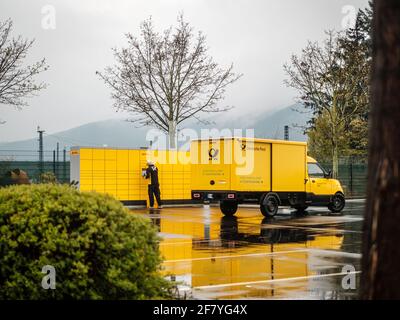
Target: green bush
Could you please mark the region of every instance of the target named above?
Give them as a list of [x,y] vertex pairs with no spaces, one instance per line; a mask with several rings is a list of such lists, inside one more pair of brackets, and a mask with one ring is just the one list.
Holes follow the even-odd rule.
[[[93,193],[81,193],[67,186],[44,184],[40,185],[12,186],[0,189],[0,299],[143,299],[167,297],[168,283],[159,274],[161,260],[158,248],[158,240],[155,229],[147,219],[132,215],[116,200],[109,196]],[[43,289],[41,283],[45,274],[41,273],[44,265],[53,265],[56,271],[56,289]]]
[[45,172],[41,174],[40,173],[39,179],[40,183],[45,183],[43,184],[50,183],[54,184],[58,183],[57,177],[56,176],[53,172],[49,171],[50,172]]

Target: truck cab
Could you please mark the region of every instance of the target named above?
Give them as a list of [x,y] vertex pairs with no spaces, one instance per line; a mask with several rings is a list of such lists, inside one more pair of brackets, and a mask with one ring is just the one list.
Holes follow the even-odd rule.
[[307,204],[317,206],[328,206],[329,210],[333,212],[339,212],[343,210],[345,203],[344,193],[339,181],[331,177],[331,173],[326,171],[314,158],[307,156],[307,169],[306,186],[307,198],[305,206],[297,208],[300,210],[305,210]]

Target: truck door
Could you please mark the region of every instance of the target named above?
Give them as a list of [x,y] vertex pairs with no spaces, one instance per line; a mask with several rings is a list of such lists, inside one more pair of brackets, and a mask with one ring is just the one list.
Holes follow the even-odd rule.
[[307,192],[312,193],[316,196],[328,195],[332,194],[330,179],[325,177],[325,173],[318,163],[309,162],[307,166],[308,171]]

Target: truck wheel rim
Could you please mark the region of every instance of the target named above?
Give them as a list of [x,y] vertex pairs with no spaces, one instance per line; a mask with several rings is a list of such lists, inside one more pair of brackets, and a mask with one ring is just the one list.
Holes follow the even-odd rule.
[[276,207],[276,203],[275,199],[268,199],[267,203],[267,207],[268,211],[272,212],[274,211]]
[[335,209],[339,209],[342,205],[342,201],[339,197],[335,196],[337,197],[334,197],[333,201],[333,205]]

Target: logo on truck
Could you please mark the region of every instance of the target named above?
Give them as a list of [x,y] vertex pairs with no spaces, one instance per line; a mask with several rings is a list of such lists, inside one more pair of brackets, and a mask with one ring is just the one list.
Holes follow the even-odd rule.
[[211,148],[208,153],[209,155],[209,160],[216,160],[217,158],[217,156],[219,152],[219,150],[214,148]]

